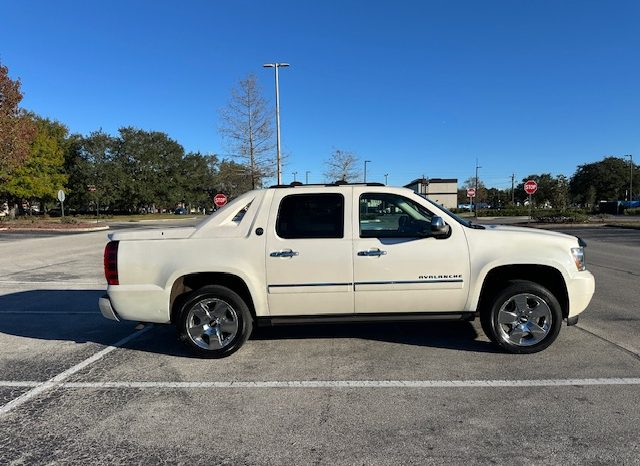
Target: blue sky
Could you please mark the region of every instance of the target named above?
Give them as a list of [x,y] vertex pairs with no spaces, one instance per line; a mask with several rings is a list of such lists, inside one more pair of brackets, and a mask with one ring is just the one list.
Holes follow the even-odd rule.
[[596,161],[609,154],[634,154],[640,161],[640,2],[634,1],[289,1],[17,1],[0,0],[0,59],[22,83],[25,107],[66,124],[74,132],[86,133],[99,128],[112,133],[127,125],[166,132],[190,151],[228,153],[217,131],[219,110],[228,101],[231,88],[251,71],[259,77],[266,97],[273,101],[273,71],[261,68],[263,63],[277,61],[292,64],[280,74],[282,142],[289,159],[282,176],[286,183],[310,170],[310,182],[323,182],[324,162],[335,148],[353,151],[363,160],[370,160],[367,179],[383,181],[388,172],[389,184],[402,185],[419,176],[458,178],[461,182],[473,175],[478,157],[481,177],[489,186],[508,187],[512,172],[519,179],[531,173],[573,174],[578,164]]

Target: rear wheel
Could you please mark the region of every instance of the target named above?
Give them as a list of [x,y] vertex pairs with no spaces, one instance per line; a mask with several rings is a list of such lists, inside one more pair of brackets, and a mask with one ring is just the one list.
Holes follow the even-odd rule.
[[512,353],[532,353],[540,351],[548,347],[558,336],[562,322],[562,313],[561,308],[557,300],[549,290],[533,282],[525,281],[512,281],[502,292],[498,293],[487,309],[481,310],[481,321],[484,332],[492,341],[505,350]]
[[215,285],[201,288],[188,294],[184,299],[177,322],[179,338],[196,355],[209,358],[220,358],[230,355],[241,347],[251,334],[252,328],[252,317],[248,307],[242,298],[238,294],[226,287]]

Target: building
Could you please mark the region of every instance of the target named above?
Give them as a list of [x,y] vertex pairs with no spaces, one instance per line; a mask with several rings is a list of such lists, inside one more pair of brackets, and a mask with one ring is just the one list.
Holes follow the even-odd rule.
[[427,178],[418,178],[405,185],[405,187],[411,189],[418,194],[425,195],[428,199],[449,209],[457,208],[457,179]]

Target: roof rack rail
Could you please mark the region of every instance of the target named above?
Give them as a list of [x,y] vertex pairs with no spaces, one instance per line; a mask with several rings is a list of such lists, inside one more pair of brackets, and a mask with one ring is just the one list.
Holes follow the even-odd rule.
[[342,180],[331,183],[313,183],[305,184],[299,181],[295,181],[289,184],[278,184],[270,186],[269,188],[290,188],[308,186],[322,186],[326,187],[347,186],[387,186],[383,183],[377,182],[368,182],[364,183],[362,182],[350,183]]

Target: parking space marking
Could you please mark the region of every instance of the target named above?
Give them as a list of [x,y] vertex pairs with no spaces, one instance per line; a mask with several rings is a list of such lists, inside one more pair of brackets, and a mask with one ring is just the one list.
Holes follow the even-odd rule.
[[47,281],[43,280],[37,281],[11,280],[0,280],[0,286],[5,285],[46,285],[63,287],[67,290],[70,285],[78,286],[97,287],[101,289],[105,288],[105,281],[85,282],[63,281]]
[[33,381],[0,381],[0,388],[18,388],[31,387],[35,387],[41,384],[43,382]]
[[48,315],[52,316],[59,315],[102,315],[99,311],[46,311],[0,311],[0,315]]
[[[310,380],[298,381],[237,381],[203,382],[130,382],[123,381],[115,382],[61,382],[56,385],[60,388],[75,389],[89,388],[94,389],[149,389],[196,389],[219,388],[244,389],[261,388],[483,388],[570,386],[599,386],[640,385],[640,378],[596,378],[574,379],[502,380],[390,380],[386,381],[360,380],[331,380],[319,381]],[[6,382],[0,381],[0,388],[5,386],[32,386],[33,382]]]
[[602,335],[600,331],[592,327],[587,325],[583,322],[581,322],[574,327],[592,336],[615,346],[629,353],[636,358],[640,360],[640,350],[631,345],[618,341],[614,341]]
[[152,324],[145,327],[105,348],[86,359],[66,370],[44,382],[42,382],[23,394],[9,402],[0,408],[0,417],[10,411],[42,393],[61,384],[65,380],[86,367],[99,360],[111,352],[143,334],[152,328]]

